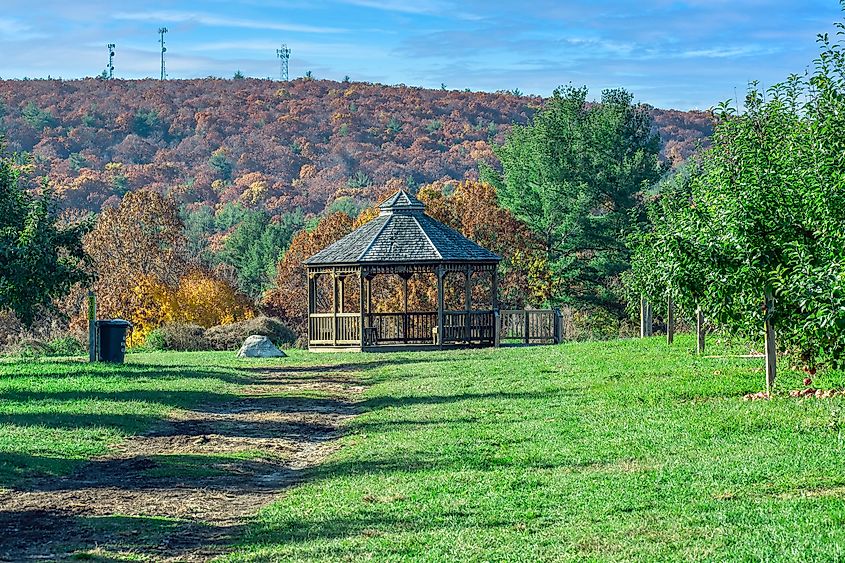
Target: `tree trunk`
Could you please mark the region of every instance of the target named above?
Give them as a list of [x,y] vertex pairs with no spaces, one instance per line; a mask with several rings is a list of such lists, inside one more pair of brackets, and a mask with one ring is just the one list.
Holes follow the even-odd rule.
[[674,304],[670,288],[667,301],[667,313],[666,326],[667,344],[672,346],[673,342],[675,329],[675,319]]
[[696,350],[699,355],[704,354],[705,344],[705,340],[704,317],[700,307],[696,309],[696,328],[697,342]]
[[765,299],[765,351],[766,373],[766,391],[767,395],[771,395],[776,376],[776,357],[777,351],[775,330],[772,315],[774,311],[774,299],[770,292],[767,292]]

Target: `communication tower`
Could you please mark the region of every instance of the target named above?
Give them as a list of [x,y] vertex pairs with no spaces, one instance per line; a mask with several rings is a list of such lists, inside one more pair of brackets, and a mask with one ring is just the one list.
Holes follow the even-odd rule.
[[276,54],[280,61],[280,81],[289,81],[289,60],[291,51],[286,44],[282,44],[280,49],[276,49]]
[[160,37],[159,42],[161,46],[161,70],[160,79],[163,80],[167,77],[165,66],[165,54],[167,50],[165,46],[165,39],[164,37],[168,30],[166,27],[161,27],[158,31]]
[[115,50],[116,44],[111,43],[106,46],[109,52],[109,56],[107,69],[108,73],[108,78],[109,80],[113,79],[113,72],[114,68],[113,63],[113,59],[115,55]]

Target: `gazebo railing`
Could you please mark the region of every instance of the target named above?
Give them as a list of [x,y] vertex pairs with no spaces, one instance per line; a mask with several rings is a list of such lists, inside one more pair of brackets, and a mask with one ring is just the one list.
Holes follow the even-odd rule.
[[433,328],[437,326],[437,312],[413,312],[403,313],[370,313],[366,315],[366,326],[373,328],[377,339],[379,343],[432,343]]
[[[372,328],[379,343],[436,343],[437,312],[409,312],[407,313],[371,313],[366,315],[366,326]],[[444,311],[444,343],[469,342],[493,342],[495,331],[495,319],[493,311]]]
[[[501,310],[498,317],[499,331],[497,336],[497,317],[493,311],[443,311],[443,344],[511,342],[515,340],[528,344],[559,342],[563,339],[559,311],[552,310]],[[438,312],[395,313],[364,313],[365,345],[382,344],[436,344]],[[309,317],[310,344],[318,346],[356,346],[361,344],[362,338],[360,313],[312,313]]]
[[309,327],[310,343],[316,345],[351,345],[360,344],[360,315],[356,313],[311,313],[309,317]]

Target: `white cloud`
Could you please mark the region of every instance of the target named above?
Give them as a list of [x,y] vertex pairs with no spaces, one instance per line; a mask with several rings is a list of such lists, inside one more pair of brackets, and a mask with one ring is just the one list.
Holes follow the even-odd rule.
[[679,57],[686,58],[733,58],[737,57],[766,55],[776,53],[778,49],[772,48],[763,48],[755,46],[743,46],[739,47],[718,47],[685,51],[680,53]]
[[455,5],[443,2],[429,0],[423,1],[419,0],[415,1],[399,0],[339,0],[340,3],[385,11],[389,11],[409,14],[426,15],[432,15],[446,17],[451,17],[464,20],[483,20],[483,16],[465,12]]
[[337,28],[305,25],[246,19],[231,18],[209,14],[191,12],[169,11],[126,12],[120,12],[113,15],[113,19],[143,21],[153,21],[165,24],[172,22],[193,22],[208,26],[223,27],[231,27],[309,33],[343,33],[348,30]]
[[446,9],[443,5],[437,2],[409,2],[401,0],[340,0],[341,3],[362,7],[413,14],[426,14]]
[[31,27],[17,20],[8,18],[0,18],[0,40],[24,40],[42,37],[44,35],[33,31]]

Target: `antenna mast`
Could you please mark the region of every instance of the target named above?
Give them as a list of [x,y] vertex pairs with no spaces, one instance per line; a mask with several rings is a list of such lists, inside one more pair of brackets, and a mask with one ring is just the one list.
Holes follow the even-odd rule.
[[113,72],[114,68],[113,63],[113,58],[115,54],[115,49],[116,45],[110,42],[107,46],[109,53],[109,59],[107,68],[108,74],[108,78],[109,80],[113,79]]
[[160,35],[161,53],[161,70],[160,79],[164,80],[167,76],[165,68],[165,55],[166,49],[164,36],[168,31],[167,27],[162,27],[157,31]]
[[288,69],[291,50],[290,50],[284,42],[281,46],[281,48],[276,50],[277,57],[280,59],[280,81],[289,81],[289,69]]

